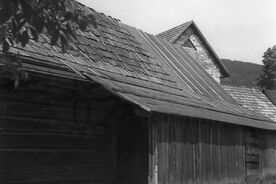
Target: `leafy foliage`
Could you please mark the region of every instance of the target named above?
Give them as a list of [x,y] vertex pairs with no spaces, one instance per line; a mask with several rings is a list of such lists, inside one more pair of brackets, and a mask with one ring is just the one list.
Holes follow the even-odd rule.
[[72,25],[76,24],[81,30],[85,30],[86,27],[89,21],[95,26],[96,26],[94,17],[92,16],[85,17],[77,10],[75,8],[73,0],[4,0],[0,0],[0,16],[1,34],[0,43],[2,43],[4,54],[8,51],[10,45],[13,45],[14,42],[19,43],[24,47],[28,43],[30,38],[31,38],[37,41],[38,35],[43,32],[45,27],[46,33],[50,35],[51,39],[51,44],[55,45],[59,39],[63,50],[66,51],[68,47],[68,41],[76,36],[75,29]]
[[[27,45],[30,39],[38,41],[38,37],[41,33],[49,35],[51,40],[51,44],[54,45],[59,44],[64,52],[69,48],[69,42],[77,36],[75,30],[78,28],[84,31],[89,23],[97,27],[94,16],[92,15],[84,16],[75,6],[75,0],[0,0],[0,43],[2,46],[2,51],[4,55],[2,58],[2,63],[4,63],[5,67],[11,74],[13,80],[15,80],[15,88],[18,80],[18,75],[20,78],[22,71],[20,68],[21,64],[14,58],[10,59],[8,51],[10,47],[15,44],[21,44],[22,48]],[[24,74],[23,76],[28,76]]]
[[263,88],[268,89],[276,89],[276,45],[271,48],[268,48],[266,52],[264,53],[262,63],[263,61],[263,72],[262,72],[258,81],[258,85]]
[[[22,69],[22,64],[21,60],[14,56],[8,56],[4,55],[2,59],[3,65],[4,63],[3,67],[0,68],[1,73],[7,78],[12,80],[13,82],[14,80],[14,87],[16,90],[19,86],[20,80],[24,80],[25,82],[28,78],[29,79],[28,73]],[[8,57],[10,58],[7,58]]]

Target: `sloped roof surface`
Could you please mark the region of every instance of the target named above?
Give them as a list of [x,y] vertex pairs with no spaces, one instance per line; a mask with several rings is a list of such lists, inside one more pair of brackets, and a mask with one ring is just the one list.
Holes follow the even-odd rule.
[[214,59],[214,60],[219,67],[220,70],[224,78],[229,76],[229,72],[227,70],[225,66],[206,39],[197,26],[193,21],[189,21],[185,23],[170,29],[156,35],[158,38],[167,40],[168,42],[175,43],[176,40],[190,27],[192,27],[201,40],[205,47]]
[[228,93],[232,95],[235,100],[240,104],[247,108],[252,110],[258,113],[260,113],[264,115],[272,120],[276,123],[276,108],[271,102],[259,89],[255,88],[244,87],[224,86],[223,87]]
[[173,79],[178,79],[180,86],[186,91],[191,91],[196,94],[202,95],[211,99],[223,100],[231,102],[236,103],[234,99],[226,92],[221,87],[200,65],[200,64],[183,49],[164,40],[158,38],[154,36],[143,32],[131,27],[127,26],[127,28],[131,34],[135,36],[136,40],[141,41],[142,45],[145,50],[149,51],[150,55],[157,59],[162,66],[168,71],[172,70],[174,75]]
[[[65,66],[77,73],[84,78],[101,84],[115,94],[149,112],[155,112],[202,118],[256,127],[268,129],[276,129],[276,126],[268,119],[236,104],[230,96],[207,74],[201,66],[196,63],[189,54],[182,49],[167,42],[162,41],[153,36],[129,27],[110,17],[108,17],[78,3],[78,7],[84,14],[93,14],[96,18],[98,29],[94,29],[91,25],[86,32],[78,31],[77,40],[72,44],[72,48],[66,53],[62,53],[60,48],[56,46],[50,46],[50,39],[45,35],[40,36],[38,43],[32,42],[23,48],[16,46],[9,51],[26,60],[24,66],[29,69],[55,73],[60,73],[60,70],[66,70]],[[197,92],[194,88],[198,88]]]
[[156,34],[157,37],[168,41],[168,42],[172,42],[184,32],[182,31],[185,31],[193,22],[194,21],[190,21],[186,22],[180,25],[170,29],[158,34],[157,36]]

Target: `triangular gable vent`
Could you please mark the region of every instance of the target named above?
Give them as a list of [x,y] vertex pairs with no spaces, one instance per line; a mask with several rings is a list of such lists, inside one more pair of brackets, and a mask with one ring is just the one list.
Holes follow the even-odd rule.
[[186,40],[182,46],[182,47],[191,48],[195,50],[197,50],[193,43],[192,43],[190,39]]

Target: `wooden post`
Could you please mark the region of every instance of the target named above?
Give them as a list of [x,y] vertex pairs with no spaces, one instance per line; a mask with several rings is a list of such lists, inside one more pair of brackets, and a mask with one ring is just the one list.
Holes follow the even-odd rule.
[[153,170],[153,184],[158,184],[158,153],[157,146],[156,146],[154,151],[154,155]]
[[153,121],[149,123],[149,130],[148,128],[149,134],[149,164],[148,179],[148,183],[151,184],[158,184],[158,157],[157,138],[156,125],[154,121]]

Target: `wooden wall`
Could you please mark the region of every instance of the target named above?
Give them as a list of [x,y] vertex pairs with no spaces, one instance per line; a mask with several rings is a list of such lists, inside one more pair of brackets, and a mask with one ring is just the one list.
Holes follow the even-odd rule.
[[260,130],[261,141],[261,145],[260,164],[262,180],[265,181],[267,182],[265,183],[271,183],[276,182],[276,132],[263,130],[261,132]]
[[48,77],[35,80],[34,77],[26,84],[22,84],[18,90],[13,90],[13,84],[2,77],[0,81],[0,184],[7,184],[40,183],[55,184],[64,183],[68,184],[101,183],[108,179],[112,172],[112,164],[110,160],[110,155],[112,155],[111,143],[112,135],[110,128],[110,123],[112,123],[112,115],[109,114],[114,104],[111,97],[97,87],[98,86],[87,88],[79,82],[68,80],[63,80],[59,81],[54,77]]
[[239,126],[232,126],[221,123],[218,123],[205,120],[183,118],[171,116],[156,115],[149,119],[149,140],[150,144],[149,163],[149,183],[167,184],[170,183],[176,184],[197,183],[208,183],[212,184],[219,183],[240,183],[244,182],[245,176],[245,151],[243,135],[243,129]]
[[[0,183],[6,184],[41,183],[57,184],[66,183],[70,184],[89,183],[109,183],[121,180],[120,176],[130,177],[122,182],[141,180],[136,183],[147,183],[144,179],[146,171],[145,166],[148,164],[148,179],[149,183],[165,184],[170,183],[176,184],[197,183],[244,183],[248,177],[248,173],[258,173],[254,175],[265,181],[275,181],[276,171],[276,133],[271,131],[259,130],[204,120],[155,114],[148,119],[147,127],[141,126],[142,120],[138,118],[131,112],[126,112],[117,106],[118,101],[112,96],[97,85],[88,87],[81,82],[48,77],[44,78],[34,79],[21,86],[18,90],[14,90],[11,83],[1,77],[0,84]],[[145,139],[147,130],[149,134],[149,146]],[[148,151],[148,163],[145,156]],[[115,125],[119,122],[119,126]]]

